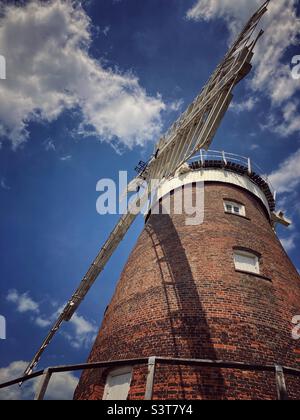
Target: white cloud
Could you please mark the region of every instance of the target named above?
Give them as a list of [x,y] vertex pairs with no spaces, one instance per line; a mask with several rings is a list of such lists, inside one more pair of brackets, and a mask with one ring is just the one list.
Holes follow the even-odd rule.
[[1,188],[7,191],[9,191],[11,189],[7,183],[6,179],[4,178],[2,178],[0,184]]
[[280,165],[278,169],[272,172],[269,176],[270,181],[276,190],[280,193],[290,193],[294,191],[300,184],[300,148],[295,153],[291,155],[284,161]]
[[[9,291],[6,300],[11,303],[13,303],[16,307],[17,312],[22,313],[31,313],[30,321],[39,328],[47,328],[55,322],[63,309],[63,306],[48,316],[41,314],[40,306],[41,305],[33,300],[28,293],[20,293],[15,289]],[[97,332],[97,326],[86,319],[86,318],[75,313],[71,320],[63,325],[63,327],[60,331],[61,333],[73,348],[80,349],[80,348],[90,346],[94,340]]]
[[199,20],[204,20],[208,21],[215,18],[225,18],[230,25],[231,31],[238,30],[232,25],[240,26],[237,20],[241,19],[246,20],[249,16],[249,12],[253,13],[258,6],[262,4],[261,0],[239,0],[239,7],[236,7],[236,3],[232,0],[197,0],[192,8],[188,10],[187,15],[188,19]]
[[242,102],[238,103],[236,102],[232,102],[230,106],[230,109],[237,114],[238,114],[244,111],[249,111],[253,110],[255,106],[258,101],[256,98],[251,97],[246,100]]
[[38,313],[39,311],[39,305],[32,299],[31,298],[28,293],[20,294],[19,294],[17,290],[14,289],[9,291],[6,300],[11,303],[15,303],[18,312],[20,313],[33,312]]
[[35,318],[34,321],[37,326],[43,328],[49,327],[51,324],[51,320],[47,319],[49,320],[43,318],[39,316]]
[[62,161],[69,161],[73,158],[72,157],[71,155],[65,155],[67,156],[63,156],[59,159]]
[[[61,374],[57,374],[53,375],[48,388],[45,399],[50,400],[71,400],[78,382],[78,378],[71,373],[65,373]],[[23,384],[21,388],[17,385],[4,389],[0,390],[0,400],[26,400],[33,399],[39,383],[39,379],[34,379]],[[0,384],[22,376],[29,362],[21,361],[15,361],[8,366],[0,369]]]
[[295,221],[299,218],[300,214],[299,197],[300,175],[300,148],[294,153],[292,154],[281,163],[276,170],[273,171],[268,177],[274,188],[279,194],[277,198],[277,208],[284,210],[288,219],[293,220],[293,222],[289,229],[290,234],[284,238],[280,238],[283,246],[287,252],[294,250],[298,239],[297,229],[297,225]]
[[56,151],[56,147],[54,141],[52,139],[48,139],[44,144],[45,146],[45,150],[48,151],[54,151],[54,152]]
[[103,31],[102,31],[105,36],[107,36],[110,30],[110,26],[108,25],[104,27]]
[[[300,89],[299,80],[294,80],[291,73],[290,62],[292,58],[283,61],[284,54],[289,46],[297,44],[297,37],[300,31],[300,22],[296,14],[296,0],[278,0],[270,2],[268,12],[264,17],[262,25],[265,30],[265,34],[260,40],[256,47],[255,63],[253,75],[250,86],[253,91],[262,93],[269,98],[273,107],[278,107],[285,103],[285,108],[280,121],[276,121],[278,135],[286,136],[300,131],[300,124],[294,120],[300,120],[300,112],[294,106],[293,98]],[[204,20],[208,21],[217,18],[223,18],[227,23],[230,33],[231,40],[238,32],[250,16],[264,2],[260,0],[239,0],[238,6],[236,0],[197,0],[195,4],[187,13],[188,18],[196,20]],[[267,124],[266,128],[272,128],[272,124]]]
[[96,325],[91,323],[82,316],[80,316],[75,313],[69,323],[73,330],[71,333],[66,330],[62,331],[63,336],[68,340],[70,344],[73,348],[78,349],[89,346],[94,341],[96,337],[97,329]]
[[290,238],[280,238],[282,245],[288,253],[289,252],[296,248],[296,237],[294,234],[289,237]]
[[46,394],[46,400],[72,400],[74,393],[79,381],[75,375],[71,373],[63,373],[61,374],[55,374],[52,378],[48,390]]
[[183,99],[178,99],[180,100],[177,100],[170,104],[170,110],[177,112],[177,111],[181,110],[184,104],[184,103]]
[[288,102],[282,107],[280,118],[274,114],[270,115],[266,124],[261,126],[262,129],[267,129],[283,137],[288,137],[296,132],[300,132],[300,114],[298,108],[298,104],[295,100]]
[[79,316],[75,313],[72,319],[71,318],[71,322],[74,326],[75,327],[75,331],[78,336],[90,333],[94,333],[98,330],[96,330],[94,325],[93,325],[81,316]]
[[159,95],[155,97],[148,96],[135,75],[102,67],[101,61],[97,61],[89,55],[89,46],[91,42],[91,23],[89,18],[77,2],[58,0],[42,3],[37,0],[33,0],[21,7],[13,5],[3,6],[0,21],[0,51],[7,59],[7,80],[0,82],[0,133],[7,136],[15,149],[29,137],[28,121],[41,121],[50,122],[56,119],[66,110],[81,110],[82,118],[81,128],[91,131],[104,141],[111,142],[117,140],[129,147],[141,145],[159,135],[162,126],[161,112],[167,108]]

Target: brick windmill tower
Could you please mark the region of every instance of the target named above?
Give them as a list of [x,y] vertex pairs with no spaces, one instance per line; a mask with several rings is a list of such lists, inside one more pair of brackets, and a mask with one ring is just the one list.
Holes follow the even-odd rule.
[[[149,162],[141,166],[138,176],[129,186],[129,191],[154,179],[159,181],[142,233],[124,269],[112,300],[106,311],[102,325],[89,358],[88,363],[110,361],[109,367],[84,371],[74,399],[255,399],[300,398],[300,379],[292,374],[299,365],[300,356],[296,341],[292,339],[292,318],[300,312],[300,277],[277,238],[274,227],[276,223],[288,224],[282,213],[275,210],[275,195],[268,181],[249,159],[230,154],[211,151],[206,152],[232,99],[232,89],[250,72],[254,46],[263,32],[255,34],[259,22],[267,8],[268,1],[251,18],[234,44],[195,100],[161,140]],[[63,322],[70,319],[136,217],[131,211],[122,217],[25,373],[31,373],[48,344]],[[177,212],[174,204],[180,196],[183,205],[186,199],[185,190],[201,208],[201,223],[193,224],[186,223],[186,214]],[[154,209],[165,208],[166,197],[170,203],[170,211],[159,215]],[[205,200],[196,201],[199,196]]]

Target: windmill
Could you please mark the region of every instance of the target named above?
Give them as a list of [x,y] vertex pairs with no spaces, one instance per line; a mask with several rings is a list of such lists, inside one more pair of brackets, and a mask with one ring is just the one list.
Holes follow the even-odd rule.
[[[128,186],[128,191],[140,188],[143,183],[148,183],[148,192],[151,192],[151,179],[161,181],[172,176],[197,152],[202,149],[208,149],[232,100],[234,87],[250,73],[252,67],[251,63],[254,53],[254,48],[258,40],[263,34],[262,30],[258,31],[258,26],[262,17],[266,12],[270,0],[268,0],[258,9],[248,22],[221,62],[217,67],[199,94],[163,137],[157,143],[154,154],[147,163],[141,162],[137,168],[138,174]],[[64,322],[69,322],[80,305],[138,215],[129,209],[127,213],[121,217],[85,275],[76,291],[68,302],[27,368],[24,375],[30,375],[38,363],[42,355]],[[138,197],[138,202],[146,197]]]

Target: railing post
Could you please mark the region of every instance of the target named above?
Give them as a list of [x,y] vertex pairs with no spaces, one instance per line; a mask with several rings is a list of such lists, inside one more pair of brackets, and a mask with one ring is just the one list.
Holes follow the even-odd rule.
[[156,357],[154,356],[155,357],[150,357],[148,361],[148,372],[144,400],[152,400],[154,383],[155,372],[156,364]]
[[289,399],[288,396],[285,379],[283,367],[278,365],[275,365],[276,379],[276,383],[278,400],[287,400]]
[[52,373],[50,369],[48,369],[44,371],[44,373],[41,378],[34,399],[35,401],[44,400],[45,395],[52,375]]
[[204,165],[204,161],[202,148],[200,151],[200,156],[202,168]]
[[251,175],[252,171],[251,159],[249,157],[248,159],[248,174]]
[[225,151],[222,151],[222,155],[223,161],[225,165],[226,167],[227,165],[227,161]]

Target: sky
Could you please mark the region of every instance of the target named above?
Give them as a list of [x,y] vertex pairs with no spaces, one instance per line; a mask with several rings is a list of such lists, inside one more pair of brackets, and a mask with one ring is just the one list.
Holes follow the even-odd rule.
[[[120,169],[128,172],[129,179],[135,175],[134,168],[140,160],[147,160],[160,136],[196,96],[224,55],[233,38],[262,1],[255,0],[137,0],[33,1],[2,1],[0,8],[0,54],[6,58],[6,79],[0,80],[0,314],[7,319],[7,339],[0,341],[0,383],[21,374],[41,343],[58,312],[73,292],[118,219],[115,215],[100,215],[96,212],[97,182],[103,178],[118,179]],[[290,228],[278,228],[278,234],[295,267],[300,268],[299,246],[300,204],[300,78],[292,76],[292,58],[300,54],[299,35],[300,31],[299,4],[293,0],[273,0],[262,23],[266,33],[257,46],[251,75],[236,87],[234,100],[213,142],[212,148],[251,157],[268,175],[278,194],[278,209],[283,209],[293,222]],[[85,362],[123,267],[143,227],[143,218],[139,217],[70,323],[65,324],[41,360],[40,367]],[[55,378],[48,393],[48,399],[71,398],[77,379],[72,373]],[[34,382],[21,389],[14,387],[0,393],[0,399],[30,399],[36,387]]]

